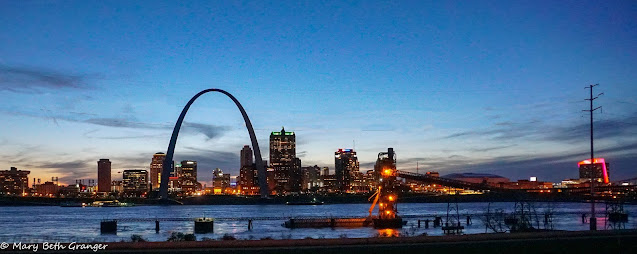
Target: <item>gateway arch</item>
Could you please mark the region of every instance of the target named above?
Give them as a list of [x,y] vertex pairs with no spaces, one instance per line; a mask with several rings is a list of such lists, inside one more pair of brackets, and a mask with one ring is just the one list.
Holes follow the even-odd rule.
[[171,166],[176,143],[180,128],[187,112],[190,107],[195,100],[202,95],[209,92],[218,92],[226,95],[236,104],[242,115],[251,140],[255,159],[256,167],[258,171],[259,184],[261,197],[266,198],[268,195],[268,187],[266,177],[266,170],[261,155],[258,143],[251,123],[243,107],[235,97],[229,93],[223,90],[214,88],[204,90],[198,93],[193,97],[190,100],[183,109],[175,125],[168,148],[161,173],[160,196],[164,200],[168,199],[168,189],[169,177],[172,170]]

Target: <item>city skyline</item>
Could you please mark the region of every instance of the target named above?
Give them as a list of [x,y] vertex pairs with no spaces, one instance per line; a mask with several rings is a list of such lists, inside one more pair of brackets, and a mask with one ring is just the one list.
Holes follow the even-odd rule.
[[[0,92],[6,100],[0,109],[4,135],[0,136],[0,169],[16,168],[31,171],[29,178],[59,177],[61,183],[72,184],[75,179],[97,179],[96,160],[110,158],[113,174],[128,169],[148,169],[153,153],[165,152],[173,125],[188,99],[205,88],[220,88],[232,93],[243,104],[253,124],[264,158],[268,158],[268,135],[284,126],[297,134],[296,155],[304,166],[327,166],[334,170],[334,152],[340,148],[355,148],[362,171],[373,169],[377,154],[392,146],[396,150],[398,170],[436,170],[442,175],[466,172],[494,173],[515,180],[535,176],[546,182],[578,177],[578,162],[589,157],[587,106],[585,85],[600,83],[595,92],[605,94],[594,102],[604,110],[595,116],[596,156],[608,160],[611,181],[635,176],[637,144],[637,73],[633,70],[637,63],[637,3],[629,1],[602,3],[590,1],[514,3],[462,2],[426,3],[358,2],[329,4],[218,2],[142,2],[137,9],[134,3],[111,2],[107,3],[21,1],[1,3],[0,68]],[[197,160],[199,181],[210,184],[215,167],[238,176],[241,147],[251,143],[238,110],[223,95],[209,94],[195,103],[185,121],[173,160]],[[151,21],[142,17],[163,17]]]

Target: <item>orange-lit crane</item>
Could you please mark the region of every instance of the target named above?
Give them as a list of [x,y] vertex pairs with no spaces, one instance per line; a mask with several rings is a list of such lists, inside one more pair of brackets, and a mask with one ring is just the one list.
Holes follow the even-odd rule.
[[373,219],[374,227],[379,228],[399,228],[403,225],[402,220],[397,214],[397,202],[398,198],[395,187],[397,174],[396,165],[396,157],[393,148],[388,148],[388,152],[383,152],[379,153],[374,172],[376,178],[378,182],[378,190],[370,199],[375,196],[374,202],[370,208],[370,217],[375,206],[378,202],[378,216]]

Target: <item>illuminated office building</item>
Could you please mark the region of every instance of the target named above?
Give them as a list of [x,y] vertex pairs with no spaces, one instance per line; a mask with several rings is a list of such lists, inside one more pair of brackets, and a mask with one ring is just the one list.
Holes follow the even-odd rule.
[[159,152],[154,154],[150,165],[150,178],[151,188],[152,190],[159,189],[161,181],[161,172],[163,169],[163,163],[165,159],[166,155],[161,152]]
[[357,173],[359,173],[359,164],[355,150],[349,149],[340,149],[335,152],[335,177],[337,181],[336,186],[339,191],[344,192],[349,192],[352,188],[358,177]]
[[28,175],[31,171],[19,170],[15,167],[11,167],[10,170],[4,170],[0,171],[0,194],[11,195],[22,195],[26,193],[29,189],[28,184]]
[[200,189],[199,183],[197,181],[197,161],[185,160],[181,162],[181,170],[179,179],[180,179],[181,190],[188,195],[188,194],[192,194],[196,192],[196,191]]
[[590,159],[584,160],[578,163],[580,182],[590,182],[591,178],[591,172],[593,175],[593,179],[597,182],[610,183],[609,176],[609,165],[604,158],[595,158],[593,161],[593,170],[591,170],[591,163]]
[[148,191],[148,170],[123,170],[123,181],[122,179],[124,193],[125,193],[131,196],[144,196]]
[[295,132],[286,132],[284,128],[279,132],[272,132],[270,136],[270,166],[274,168],[275,191],[279,193],[286,192],[297,192],[301,190],[302,179],[301,172],[301,161],[296,156]]

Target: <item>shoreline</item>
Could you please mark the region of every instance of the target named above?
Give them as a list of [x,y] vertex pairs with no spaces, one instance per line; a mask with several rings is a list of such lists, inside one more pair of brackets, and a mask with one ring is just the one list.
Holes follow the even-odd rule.
[[[637,230],[618,230],[616,231],[564,231],[533,233],[479,234],[467,235],[435,236],[393,237],[320,239],[255,240],[225,240],[178,242],[128,242],[86,243],[94,245],[103,244],[108,246],[98,252],[105,253],[238,253],[244,252],[259,253],[367,253],[386,253],[390,252],[413,253],[435,253],[439,252],[450,253],[635,253],[637,249]],[[24,253],[26,250],[18,251],[8,248],[2,252],[13,253]],[[96,253],[92,250],[76,250],[72,253]]]
[[[258,196],[245,196],[215,195],[201,196],[177,199],[185,205],[284,205],[288,202],[295,202],[307,200],[311,198],[317,198],[318,201],[322,201],[325,205],[334,204],[369,204],[368,195],[364,194],[328,195],[317,195],[305,194],[307,195],[289,196],[277,196],[267,199],[263,199]],[[445,203],[492,202],[490,203],[523,201],[536,202],[560,202],[587,203],[591,201],[585,196],[561,195],[541,195],[537,194],[517,195],[494,193],[474,195],[452,195],[438,196],[414,194],[404,194],[400,199],[400,203]],[[90,203],[99,200],[111,200],[113,199],[101,198],[96,199],[88,198],[62,198],[28,197],[2,196],[0,199],[0,207],[15,206],[58,206],[62,203],[67,202],[79,202]],[[118,199],[122,202],[132,203],[138,206],[149,205],[180,205],[167,203],[156,199],[134,198]],[[626,200],[621,200],[626,204],[637,204],[637,200],[631,199]],[[611,199],[597,199],[597,202],[604,202]]]

